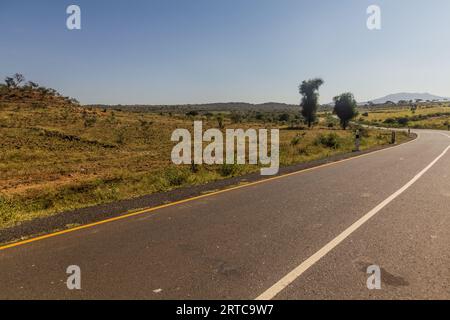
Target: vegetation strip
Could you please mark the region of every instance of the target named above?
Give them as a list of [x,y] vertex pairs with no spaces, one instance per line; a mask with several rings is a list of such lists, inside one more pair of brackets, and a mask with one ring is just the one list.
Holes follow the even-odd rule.
[[[126,200],[111,204],[107,204],[86,208],[25,222],[19,225],[6,229],[0,230],[0,243],[6,244],[36,236],[43,235],[52,232],[60,232],[70,228],[80,228],[81,226],[123,216],[125,212],[138,212],[142,210],[146,212],[152,208],[163,205],[167,205],[194,198],[219,192],[223,192],[234,188],[237,186],[247,186],[253,183],[262,182],[273,178],[262,177],[259,173],[254,173],[243,176],[231,178],[212,182],[204,185],[178,189],[168,192],[148,195],[139,198]],[[391,146],[386,145],[359,152],[355,152],[337,155],[332,157],[280,168],[280,173],[275,178],[297,173],[346,160],[352,159],[386,149],[390,148]],[[403,143],[412,141],[418,136],[414,135],[409,139]],[[141,209],[145,207],[150,209]]]

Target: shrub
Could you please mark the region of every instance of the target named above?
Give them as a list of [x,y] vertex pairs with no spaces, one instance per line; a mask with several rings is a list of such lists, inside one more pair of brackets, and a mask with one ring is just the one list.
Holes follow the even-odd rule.
[[335,149],[339,148],[341,144],[340,141],[339,136],[335,133],[331,133],[327,134],[321,134],[317,136],[314,142],[315,145],[321,145],[329,148],[333,148]]
[[402,126],[404,126],[408,124],[409,120],[409,118],[407,117],[401,117],[396,119],[398,124]]
[[15,220],[17,216],[17,212],[16,214],[17,209],[12,202],[4,198],[0,197],[0,223],[6,223]]
[[224,119],[222,114],[218,114],[220,115],[217,115],[216,119],[218,123],[219,128],[222,129],[224,128]]
[[304,147],[300,147],[298,150],[298,154],[301,155],[305,155],[305,156],[309,155],[308,147],[306,146]]
[[115,141],[117,144],[121,144],[120,145],[125,143],[125,129],[123,128],[121,128],[117,130],[117,133]]
[[199,115],[199,112],[194,110],[188,112],[187,111],[186,116],[194,117]]
[[295,146],[299,144],[301,140],[301,136],[297,135],[293,138],[292,137],[291,144],[293,146]]
[[239,170],[238,166],[235,164],[224,164],[220,166],[219,171],[220,175],[225,176],[223,177],[235,175]]
[[370,134],[369,135],[369,130],[367,128],[363,127],[358,127],[359,132],[361,137],[363,137],[368,138]]
[[232,112],[230,116],[230,118],[233,124],[234,123],[239,123],[241,122],[243,118],[242,114],[241,114],[237,112]]
[[149,130],[151,126],[152,126],[154,122],[152,121],[148,121],[144,119],[139,119],[139,121],[141,128],[145,131]]
[[278,120],[281,122],[286,122],[290,120],[290,115],[287,113],[282,113],[284,114],[280,114],[278,117]]
[[165,177],[170,186],[178,186],[182,185],[187,182],[189,175],[188,173],[180,168],[170,168],[165,171]]
[[84,123],[84,127],[86,128],[94,126],[94,124],[95,124],[97,120],[95,116],[96,115],[89,117],[87,117],[85,118]]
[[255,119],[260,121],[261,120],[265,119],[264,118],[264,116],[261,112],[257,112],[255,116]]

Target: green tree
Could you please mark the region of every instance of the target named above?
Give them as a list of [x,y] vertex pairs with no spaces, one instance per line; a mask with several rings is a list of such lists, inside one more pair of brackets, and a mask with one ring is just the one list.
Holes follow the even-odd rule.
[[18,88],[20,84],[24,81],[25,81],[25,77],[21,74],[16,73],[11,77],[7,77],[5,78],[5,82],[8,88]]
[[316,115],[318,107],[318,102],[319,96],[318,89],[324,82],[321,78],[316,78],[311,80],[303,81],[299,88],[299,92],[302,96],[301,106],[302,110],[301,112],[307,123],[309,128],[313,124],[316,119]]
[[288,122],[290,119],[290,115],[287,113],[283,113],[278,116],[278,120],[282,122]]
[[13,77],[17,86],[18,86],[23,82],[25,81],[25,77],[22,74],[16,73]]
[[358,115],[358,113],[356,109],[357,103],[352,93],[344,93],[340,95],[335,97],[334,98],[335,105],[334,109],[334,113],[339,117],[341,126],[345,130],[347,127],[351,119],[352,119]]
[[17,86],[15,82],[14,78],[10,77],[6,77],[5,80],[6,86],[9,88],[15,88]]

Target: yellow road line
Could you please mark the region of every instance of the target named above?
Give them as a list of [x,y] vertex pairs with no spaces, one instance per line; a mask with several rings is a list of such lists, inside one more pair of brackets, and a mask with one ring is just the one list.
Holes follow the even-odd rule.
[[0,251],[38,241],[72,232],[79,230],[85,229],[104,224],[155,211],[161,209],[204,198],[239,189],[260,184],[303,173],[337,164],[348,161],[375,154],[386,150],[390,150],[396,147],[402,146],[418,140],[418,138],[410,141],[396,146],[379,150],[337,161],[310,168],[265,179],[258,181],[245,184],[197,196],[149,208],[132,213],[126,214],[92,223],[87,224],[48,234],[20,241],[2,246],[0,246]]

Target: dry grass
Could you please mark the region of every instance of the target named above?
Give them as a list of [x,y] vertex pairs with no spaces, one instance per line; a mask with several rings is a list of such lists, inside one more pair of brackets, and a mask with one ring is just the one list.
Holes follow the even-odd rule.
[[[200,166],[194,174],[189,166],[176,166],[171,163],[170,155],[173,144],[170,139],[173,130],[179,128],[192,129],[194,118],[179,114],[170,115],[147,112],[130,112],[78,107],[74,105],[50,106],[44,103],[0,103],[0,227],[10,226],[19,222],[64,211],[172,189],[184,186],[199,184],[256,171],[259,167],[250,165],[212,166]],[[353,132],[330,128],[325,116],[313,130],[298,129],[289,131],[282,123],[246,122],[233,125],[228,117],[224,117],[225,128],[261,128],[282,127],[281,134],[280,158],[281,166],[303,162],[351,151],[353,147]],[[388,143],[390,134],[379,131],[366,131],[362,143],[363,149]],[[195,119],[204,121],[204,129],[218,126],[215,117],[200,116]]]
[[[362,123],[395,127],[404,127],[408,126],[412,128],[437,129],[445,130],[449,129],[450,119],[450,107],[445,105],[431,105],[419,107],[414,112],[409,108],[389,108],[368,112],[368,116],[361,116],[360,119]],[[408,120],[406,124],[402,124],[397,121],[388,121],[391,120],[396,120],[402,118]]]

